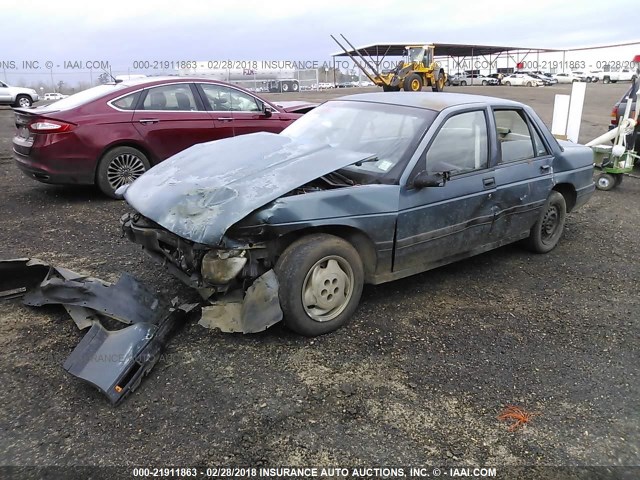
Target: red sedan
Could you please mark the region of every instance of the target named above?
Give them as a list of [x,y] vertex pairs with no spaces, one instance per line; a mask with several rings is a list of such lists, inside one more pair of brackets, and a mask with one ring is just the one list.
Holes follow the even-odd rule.
[[46,106],[15,109],[17,132],[13,140],[13,156],[18,166],[30,177],[42,182],[60,184],[96,184],[106,195],[113,196],[117,188],[132,181],[154,165],[194,144],[259,131],[278,133],[315,105],[302,103],[279,106],[237,86],[211,80],[173,77],[165,77],[119,82],[97,86]]

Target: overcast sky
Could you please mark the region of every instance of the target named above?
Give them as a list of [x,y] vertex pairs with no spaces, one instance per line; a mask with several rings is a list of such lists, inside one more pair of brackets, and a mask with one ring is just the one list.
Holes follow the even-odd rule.
[[165,0],[50,1],[0,0],[3,21],[0,30],[0,61],[45,60],[109,60],[114,69],[126,68],[135,60],[327,60],[338,48],[328,35],[342,33],[357,46],[379,42],[425,42],[466,43],[558,48],[605,44],[640,40],[638,28],[637,0],[564,2],[556,0],[500,0],[485,2],[474,0],[437,1],[419,0],[319,0],[311,2],[301,0],[237,1]]

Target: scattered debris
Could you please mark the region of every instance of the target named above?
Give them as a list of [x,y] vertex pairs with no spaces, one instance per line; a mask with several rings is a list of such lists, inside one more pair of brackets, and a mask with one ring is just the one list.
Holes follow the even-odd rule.
[[[37,259],[22,258],[0,261],[0,299],[24,297],[23,303],[30,306],[41,306],[47,304],[58,304],[63,305],[80,330],[89,328],[88,332],[64,363],[64,369],[69,373],[91,384],[108,397],[112,404],[117,404],[138,387],[143,377],[152,369],[171,335],[198,304],[176,305],[158,297],[132,276],[124,273],[114,285],[96,278],[84,276],[60,267],[52,267]],[[110,319],[129,325],[121,329],[107,330],[101,322]]]
[[503,410],[498,416],[497,418],[502,421],[513,421],[508,430],[510,431],[514,431],[523,426],[530,421],[532,417],[540,415],[540,413],[534,412],[530,413],[519,407],[512,405],[507,405]]

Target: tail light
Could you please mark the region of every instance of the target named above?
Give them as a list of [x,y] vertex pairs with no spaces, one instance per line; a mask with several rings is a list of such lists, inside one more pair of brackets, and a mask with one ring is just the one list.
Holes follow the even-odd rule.
[[616,126],[618,125],[618,107],[616,104],[613,109],[611,113],[611,121],[610,119],[611,125]]
[[75,128],[74,124],[53,120],[42,119],[33,122],[28,125],[29,130],[35,133],[62,133],[71,131]]

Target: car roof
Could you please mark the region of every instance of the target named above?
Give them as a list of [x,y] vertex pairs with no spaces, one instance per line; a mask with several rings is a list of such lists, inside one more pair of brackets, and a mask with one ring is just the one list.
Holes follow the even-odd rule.
[[[169,82],[174,83],[193,82],[195,81],[200,82],[221,84],[225,85],[229,85],[229,83],[222,81],[210,78],[179,76],[156,76],[152,77],[139,78],[123,80],[118,80],[117,84],[124,87],[143,86],[152,85]],[[113,82],[109,82],[109,84],[114,84]]]
[[439,112],[449,107],[460,105],[471,105],[476,104],[498,106],[524,106],[521,103],[505,99],[487,96],[469,94],[438,92],[376,92],[350,95],[337,98],[333,100],[357,101],[375,103],[422,108]]

